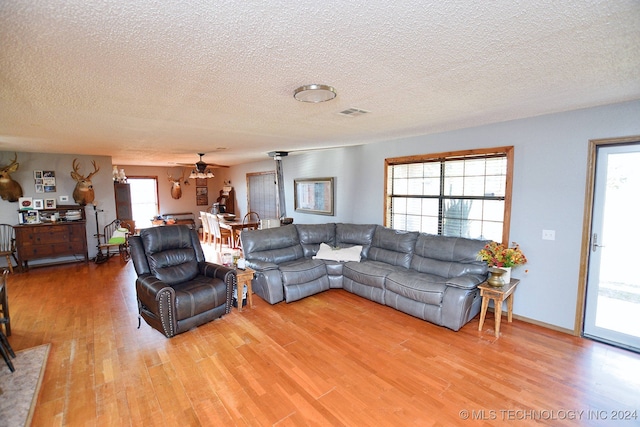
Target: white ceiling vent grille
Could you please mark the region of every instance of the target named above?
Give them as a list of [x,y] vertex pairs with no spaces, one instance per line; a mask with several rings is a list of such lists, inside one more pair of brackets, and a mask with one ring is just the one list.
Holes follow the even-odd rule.
[[350,117],[355,117],[370,113],[370,111],[352,107],[352,108],[347,109],[342,111],[337,114]]

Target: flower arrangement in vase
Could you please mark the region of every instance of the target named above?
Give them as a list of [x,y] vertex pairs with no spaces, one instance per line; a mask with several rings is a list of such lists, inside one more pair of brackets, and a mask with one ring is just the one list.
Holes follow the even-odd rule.
[[509,283],[510,279],[511,268],[520,265],[524,264],[528,261],[517,243],[512,242],[513,247],[509,247],[503,244],[492,241],[486,244],[485,247],[478,252],[478,259],[486,262],[489,267],[499,268],[505,270],[506,272],[502,277],[505,283]]

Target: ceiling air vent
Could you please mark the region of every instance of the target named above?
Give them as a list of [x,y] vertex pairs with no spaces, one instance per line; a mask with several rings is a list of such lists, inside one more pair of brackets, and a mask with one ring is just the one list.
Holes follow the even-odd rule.
[[347,109],[342,111],[337,114],[350,117],[355,117],[370,113],[370,111],[364,110],[357,108],[352,108],[354,107]]

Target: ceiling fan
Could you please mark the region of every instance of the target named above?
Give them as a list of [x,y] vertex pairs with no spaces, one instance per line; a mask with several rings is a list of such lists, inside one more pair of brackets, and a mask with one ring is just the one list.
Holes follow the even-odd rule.
[[178,165],[190,167],[196,166],[192,170],[189,176],[190,179],[201,178],[213,178],[214,176],[210,168],[228,168],[229,166],[211,163],[208,163],[202,160],[202,158],[206,153],[196,153],[200,156],[200,160],[194,164],[177,163]]

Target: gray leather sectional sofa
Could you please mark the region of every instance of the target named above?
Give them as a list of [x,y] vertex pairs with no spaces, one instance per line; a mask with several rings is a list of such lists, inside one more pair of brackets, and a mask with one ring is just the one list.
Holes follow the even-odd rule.
[[[294,224],[276,228],[243,231],[241,239],[247,266],[257,271],[252,284],[254,292],[272,305],[284,300],[291,302],[333,288],[339,288],[436,324],[456,331],[478,314],[481,305],[477,285],[487,279],[487,265],[475,258],[487,241],[431,235],[423,233],[399,231],[373,224],[354,224],[330,223],[325,224]],[[322,242],[336,249],[362,245],[360,261],[339,261],[315,258]]]

